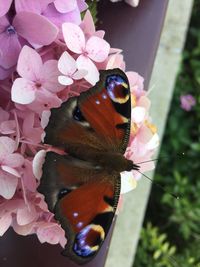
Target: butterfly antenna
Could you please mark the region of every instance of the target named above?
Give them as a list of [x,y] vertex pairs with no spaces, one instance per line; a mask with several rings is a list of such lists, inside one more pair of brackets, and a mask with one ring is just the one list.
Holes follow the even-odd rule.
[[178,200],[179,198],[180,197],[168,191],[160,185],[160,184],[153,180],[149,177],[143,173],[138,170],[135,171],[137,171],[141,174],[146,178],[149,180],[155,185],[161,189],[165,192],[169,194],[173,197]]
[[[168,158],[170,157],[165,156],[167,157],[161,156],[161,157],[149,160],[141,162],[135,163],[136,165],[150,162],[154,161],[158,161],[159,159]],[[178,155],[175,156],[182,156],[180,157],[185,156],[185,152],[182,152]]]

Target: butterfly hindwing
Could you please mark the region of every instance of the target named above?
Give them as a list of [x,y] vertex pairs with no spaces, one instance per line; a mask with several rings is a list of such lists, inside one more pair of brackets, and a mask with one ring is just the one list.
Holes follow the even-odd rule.
[[43,167],[43,176],[38,191],[45,195],[45,199],[48,204],[49,209],[55,214],[55,218],[60,222],[63,229],[65,230],[68,241],[63,254],[68,256],[80,264],[87,262],[98,252],[102,244],[105,239],[113,219],[117,204],[120,191],[120,181],[119,177],[115,177],[110,175],[104,171],[96,169],[95,167],[83,161],[67,156],[62,156],[52,152],[47,152],[45,163]]

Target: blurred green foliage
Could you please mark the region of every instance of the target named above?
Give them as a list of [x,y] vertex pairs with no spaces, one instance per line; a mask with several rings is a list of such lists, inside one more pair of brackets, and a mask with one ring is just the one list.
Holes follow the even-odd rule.
[[[163,193],[160,189],[153,187],[151,194],[143,229],[141,235],[135,262],[133,267],[177,267],[200,267],[200,0],[195,0],[191,22],[189,29],[181,66],[175,87],[174,96],[172,102],[162,146],[160,154],[160,159],[157,165],[155,180],[161,184],[167,191],[178,196],[180,199],[174,199],[169,193]],[[195,107],[189,112],[182,110],[180,106],[180,96],[186,94],[192,94],[196,99],[197,103]],[[168,248],[164,252],[162,249],[164,244],[168,244]],[[171,247],[173,252],[169,254]],[[156,259],[155,255],[160,255]],[[183,151],[185,155],[182,155]]]

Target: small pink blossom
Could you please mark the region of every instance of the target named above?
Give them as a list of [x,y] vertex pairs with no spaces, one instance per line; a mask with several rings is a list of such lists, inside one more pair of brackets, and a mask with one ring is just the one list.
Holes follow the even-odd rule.
[[86,9],[87,5],[84,0],[54,0],[53,3],[49,4],[46,9],[42,12],[42,15],[49,19],[52,22],[60,29],[61,29],[63,23],[66,22],[70,22],[74,23],[78,25],[81,23],[81,17],[80,13]]
[[16,142],[14,141],[10,138],[5,136],[6,137],[1,136],[3,137],[0,137],[0,196],[2,196],[7,199],[11,199],[13,196],[16,190],[18,182],[18,177],[20,177],[20,173],[19,172],[16,168],[23,164],[24,160],[23,156],[18,153],[14,153],[14,152],[17,148],[16,146]]
[[78,67],[76,62],[74,58],[66,51],[61,55],[61,56],[58,62],[58,68],[61,73],[65,75],[60,75],[58,78],[59,83],[63,85],[71,85],[73,82],[73,80],[79,80],[83,78],[87,73],[87,71],[85,70],[79,70],[77,69]]
[[79,55],[76,61],[78,69],[84,69],[88,71],[88,74],[84,77],[87,81],[93,85],[97,82],[99,78],[99,74],[98,70],[96,66],[93,62],[103,62],[108,56],[109,51],[110,49],[110,45],[104,40],[100,38],[95,36],[91,36],[87,41],[81,28],[78,26],[74,24],[70,23],[64,23],[62,27],[64,39],[67,46],[71,51]]
[[89,37],[94,36],[96,36],[103,39],[104,35],[105,35],[105,31],[101,30],[96,31],[95,26],[92,15],[91,14],[89,10],[87,10],[81,23],[80,26],[83,31],[85,35],[86,39],[89,39]]
[[27,40],[29,44],[42,46],[44,45],[48,45],[53,42],[56,38],[58,33],[57,27],[55,26],[48,20],[44,17],[34,13],[25,11],[17,14],[14,18],[11,24],[6,16],[0,17],[0,49],[1,53],[0,60],[0,67],[6,70],[14,66],[17,62],[18,57],[22,47]]
[[51,60],[47,61],[43,64],[42,60],[39,54],[34,50],[28,46],[24,46],[20,54],[17,67],[17,71],[22,78],[17,78],[14,82],[12,88],[12,100],[17,103],[22,104],[30,104],[36,99],[38,91],[48,91],[51,93],[55,93],[63,89],[63,86],[59,85],[58,81],[58,77],[59,73],[57,66],[57,60]]
[[196,105],[196,99],[190,94],[186,94],[188,95],[182,95],[180,98],[181,104],[181,108],[187,111],[189,111],[193,108],[192,107]]
[[40,242],[43,243],[47,242],[51,244],[56,244],[61,243],[61,244],[63,247],[66,242],[64,231],[58,224],[54,223],[42,222],[44,223],[38,223],[37,235]]

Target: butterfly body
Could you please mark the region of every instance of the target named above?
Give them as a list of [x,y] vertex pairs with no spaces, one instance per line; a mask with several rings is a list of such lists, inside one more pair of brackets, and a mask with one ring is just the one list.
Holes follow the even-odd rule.
[[43,172],[40,185],[38,191],[44,194],[49,210],[55,214],[55,218],[59,221],[67,236],[67,244],[63,253],[79,264],[83,264],[89,261],[96,255],[105,239],[112,223],[117,206],[120,193],[120,172],[140,168],[131,161],[126,159],[123,155],[126,149],[129,140],[131,107],[129,83],[126,76],[120,69],[115,69],[100,72],[100,80],[94,87],[83,93],[78,97],[72,97],[58,108],[51,110],[51,114],[49,122],[45,130],[46,135],[44,141],[46,143],[52,145],[65,151],[66,155],[60,155],[54,152],[47,152],[43,168]]

